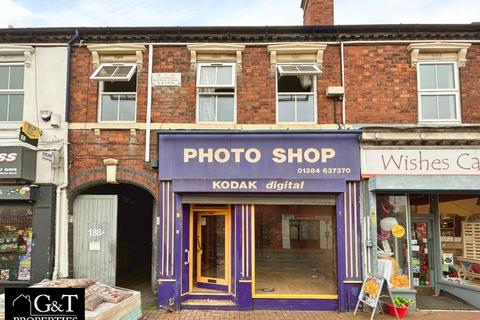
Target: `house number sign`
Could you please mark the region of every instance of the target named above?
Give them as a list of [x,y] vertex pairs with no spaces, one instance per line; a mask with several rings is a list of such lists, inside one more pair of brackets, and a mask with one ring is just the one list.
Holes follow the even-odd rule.
[[105,234],[105,233],[102,229],[98,228],[90,228],[88,231],[90,237],[99,237]]

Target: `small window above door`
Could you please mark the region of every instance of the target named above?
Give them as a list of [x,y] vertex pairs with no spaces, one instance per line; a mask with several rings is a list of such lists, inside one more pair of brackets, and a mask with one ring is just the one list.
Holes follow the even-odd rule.
[[91,80],[104,81],[130,81],[136,70],[136,63],[102,63],[94,72],[90,78]]

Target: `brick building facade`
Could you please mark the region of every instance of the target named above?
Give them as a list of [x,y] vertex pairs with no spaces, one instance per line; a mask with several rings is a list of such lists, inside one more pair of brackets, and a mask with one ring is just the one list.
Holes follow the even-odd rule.
[[[458,62],[462,45],[467,46],[465,66],[458,68],[461,104],[459,121],[448,122],[447,135],[460,131],[468,135],[476,131],[478,100],[475,95],[480,84],[476,79],[479,45],[472,41],[477,32],[475,24],[452,27],[432,26],[403,26],[400,32],[397,26],[357,27],[324,26],[320,27],[266,28],[231,28],[221,30],[229,35],[227,42],[217,35],[219,29],[197,28],[198,35],[184,35],[181,39],[169,40],[168,29],[163,29],[161,34],[153,32],[151,42],[135,41],[145,43],[142,68],[137,72],[137,113],[135,122],[126,124],[98,122],[98,83],[88,78],[93,72],[92,54],[87,45],[98,41],[86,37],[82,46],[75,48],[72,60],[72,108],[70,122],[71,160],[71,189],[73,193],[84,185],[104,181],[106,173],[104,159],[113,158],[118,160],[117,177],[119,182],[142,186],[153,194],[161,208],[170,193],[164,185],[159,189],[156,183],[158,171],[145,162],[145,133],[147,114],[147,84],[148,44],[152,45],[153,58],[152,73],[181,73],[181,86],[152,86],[151,129],[196,132],[207,130],[230,130],[244,132],[283,130],[315,133],[332,130],[342,132],[361,129],[378,133],[374,127],[387,127],[379,131],[402,130],[393,134],[401,141],[363,139],[363,146],[387,146],[438,145],[438,140],[402,138],[402,135],[435,133],[446,129],[445,124],[426,124],[420,120],[418,94],[417,68],[413,62],[411,44],[426,43],[457,43],[459,47],[427,49],[442,56],[441,50],[447,50],[447,61]],[[193,65],[190,43],[217,46],[225,57],[219,61],[210,52],[203,56],[216,62],[235,62],[240,65],[236,68],[236,120],[231,123],[204,123],[198,121],[197,90],[198,65]],[[316,119],[310,123],[279,123],[277,117],[277,71],[272,55],[275,48],[277,59],[317,62],[322,72],[316,79]],[[167,285],[182,271],[173,271],[173,276],[161,273],[156,265],[160,306],[166,304],[189,306],[181,297],[175,298],[175,289]],[[360,279],[353,276],[342,281],[354,284],[338,289],[341,303],[329,305],[331,295],[315,295],[324,302],[313,308],[345,309],[349,294],[355,297]],[[246,301],[235,300],[233,307],[248,308],[276,308],[275,297],[264,298],[255,294]],[[343,100],[335,100],[326,94],[328,87],[344,87]],[[124,40],[120,31],[103,36],[102,44],[114,43]],[[224,44],[243,44],[240,63]],[[150,151],[150,158],[156,163],[157,140],[152,132]],[[289,308],[312,308],[310,304],[298,299],[289,304]],[[287,54],[275,47],[272,39],[288,46]],[[458,147],[461,142],[456,137],[441,142]],[[315,48],[302,52],[303,43],[314,44]],[[399,289],[400,294],[411,296],[412,291]],[[366,258],[358,268],[369,268]],[[231,287],[226,290],[240,290],[242,282],[237,282],[237,289]],[[197,58],[197,63],[210,61]],[[130,29],[135,34],[141,30]]]
[[[407,256],[400,257],[397,246],[392,262],[399,265],[394,281],[409,283],[394,288],[398,294],[415,297],[415,289],[450,290],[447,279],[456,277],[437,260],[446,253],[461,258],[461,253],[441,251],[445,234],[440,234],[443,214],[439,208],[452,201],[473,199],[480,190],[474,172],[451,171],[453,164],[436,176],[416,165],[414,169],[388,169],[384,159],[403,156],[394,152],[420,153],[419,164],[427,153],[433,160],[465,150],[474,158],[478,151],[480,44],[480,25],[399,25],[333,26],[333,1],[302,0],[305,26],[273,27],[218,27],[78,28],[79,40],[73,45],[70,62],[69,149],[69,210],[70,218],[68,266],[72,276],[96,276],[107,282],[129,286],[135,277],[150,284],[158,294],[158,305],[169,308],[190,307],[210,308],[202,299],[228,300],[221,308],[270,308],[346,310],[355,304],[364,274],[378,271],[377,265],[385,260],[376,250],[377,236],[381,245],[394,238],[376,224],[378,207],[391,205],[405,214],[394,221],[404,229],[405,248],[415,243],[414,235],[427,224],[435,243],[424,252],[435,252],[436,263],[410,249]],[[323,163],[317,167],[299,166],[296,174],[272,164],[261,169],[249,165],[255,161],[233,150],[245,144],[264,154],[274,148],[278,162]],[[271,256],[284,261],[283,268],[296,259],[308,261],[309,268],[292,265],[308,278],[285,275],[288,288],[277,287],[266,271],[279,272]],[[47,42],[75,33],[74,29],[3,31],[18,42],[39,38]],[[98,257],[82,255],[95,237],[85,238],[90,229],[106,230],[116,220],[114,231],[101,239],[101,248],[115,248]],[[220,251],[192,244],[217,216],[226,224],[209,229],[210,237],[227,241]],[[203,251],[214,254],[216,276],[202,276]],[[257,179],[261,192],[232,189],[238,179]],[[468,298],[478,288],[461,282],[455,294],[475,305],[479,302]],[[411,214],[411,206],[420,206],[432,203],[425,221]],[[304,179],[306,191],[282,190],[268,178],[286,188],[294,188],[290,182]],[[433,273],[410,271],[417,261]],[[98,222],[88,212],[109,212]],[[208,189],[220,185],[218,179],[225,179],[226,191]],[[299,282],[320,281],[311,288],[298,286]],[[447,193],[448,189],[464,195],[460,200]],[[451,174],[458,176],[452,184],[443,179]],[[214,230],[230,228],[229,232],[219,236]],[[183,159],[176,154],[178,146],[183,146]],[[319,251],[328,262],[317,261]],[[464,270],[460,259],[455,272]],[[276,223],[270,234],[266,225]],[[277,143],[285,147],[283,151],[275,149]],[[285,155],[302,149],[302,154]]]

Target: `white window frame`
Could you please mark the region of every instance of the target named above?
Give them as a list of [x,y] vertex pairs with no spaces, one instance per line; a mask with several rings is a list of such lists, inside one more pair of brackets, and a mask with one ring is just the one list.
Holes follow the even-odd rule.
[[[313,89],[312,87],[313,92],[309,93],[307,92],[303,93],[299,92],[291,92],[293,93],[286,92],[278,93],[279,68],[283,65],[303,65],[307,64],[311,65],[315,65],[315,63],[304,62],[298,63],[280,63],[276,65],[275,72],[276,78],[275,76],[276,99],[276,124],[286,125],[293,124],[318,124],[318,118],[317,95],[317,75],[308,75],[313,77]],[[314,99],[314,121],[310,122],[300,122],[296,121],[292,122],[279,122],[279,95],[313,95]],[[297,118],[297,107],[295,104],[295,118]],[[289,76],[294,75],[302,75],[295,72],[295,74],[288,74]]]
[[[25,107],[24,109],[25,103],[25,63],[23,62],[2,62],[1,61],[0,66],[24,66],[24,70],[23,89],[0,89],[0,95],[6,94],[5,95],[23,94],[24,100],[22,107],[22,118],[25,118]],[[22,120],[6,120],[0,121],[0,123],[10,123],[8,124],[16,123],[20,123],[23,119]],[[10,108],[8,105],[8,112],[10,112]],[[10,73],[9,75],[9,84],[10,82]],[[7,119],[8,119],[8,113],[7,115]]]
[[[417,63],[417,84],[418,116],[418,120],[420,124],[444,124],[461,123],[461,106],[460,89],[459,74],[458,65],[456,61],[423,61]],[[421,81],[420,77],[422,65],[439,65],[442,64],[448,64],[453,65],[454,73],[454,79],[455,89],[421,89]],[[422,119],[422,109],[421,100],[422,96],[438,96],[440,95],[444,95],[448,96],[455,95],[455,107],[456,119]]]
[[[316,64],[312,63],[291,63],[289,64],[279,64],[277,65],[280,75],[318,75],[322,73],[321,71]],[[285,71],[283,67],[290,65],[305,65],[312,66],[314,70],[315,71]]]
[[[237,123],[237,92],[236,69],[236,63],[198,63],[197,66],[196,92],[196,123],[205,124],[233,124]],[[217,96],[221,95],[230,96],[233,94],[234,100],[234,116],[233,121],[200,121],[200,95],[212,95]],[[211,66],[228,66],[232,68],[232,83],[229,85],[200,85],[201,67],[209,67]],[[214,93],[210,94],[200,93],[200,88],[230,88],[234,89],[234,93]],[[215,114],[215,118],[217,118],[217,114]]]
[[[138,80],[137,76],[136,91],[134,92],[104,92],[104,81],[99,81],[98,98],[98,111],[97,122],[102,123],[136,123],[137,117],[137,98]],[[102,107],[103,95],[135,95],[135,107],[134,120],[102,120]],[[117,119],[119,118],[119,112],[120,108],[117,104]],[[118,104],[121,103],[118,100]]]
[[[90,78],[91,80],[102,81],[130,81],[137,68],[137,67],[136,63],[101,63],[94,72]],[[108,66],[117,67],[130,67],[130,70],[126,76],[120,77],[114,77],[113,75],[109,77],[104,77],[98,76],[98,75],[104,67],[110,67]]]

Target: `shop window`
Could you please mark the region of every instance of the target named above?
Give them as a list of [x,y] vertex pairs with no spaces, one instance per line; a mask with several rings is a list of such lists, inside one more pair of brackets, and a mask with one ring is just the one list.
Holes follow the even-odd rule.
[[410,205],[410,214],[413,215],[425,215],[432,214],[431,197],[431,195],[425,194],[411,194],[409,195]]
[[20,121],[23,119],[24,97],[24,63],[14,63],[0,64],[0,65],[0,121]]
[[0,206],[0,281],[29,281],[31,278],[31,262],[32,240],[32,206],[9,204]]
[[460,121],[460,99],[458,75],[458,70],[456,62],[422,62],[418,64],[418,86],[420,113],[420,121],[441,121]]
[[379,271],[389,282],[392,288],[410,288],[410,276],[408,238],[407,233],[408,229],[407,224],[407,195],[377,194],[377,247]]
[[298,206],[276,205],[256,205],[255,213],[255,295],[280,295],[284,296],[295,295],[337,295],[336,256],[336,241],[335,206]]
[[442,276],[445,281],[459,285],[472,286],[480,287],[480,199],[479,195],[458,194],[440,194],[439,199],[440,235],[441,249]]
[[277,123],[315,123],[317,118],[316,111],[316,75],[321,73],[315,64],[286,64],[286,65],[277,65]]
[[123,64],[119,63],[115,64],[101,64],[95,71],[90,79],[99,81],[99,121],[106,122],[136,122],[136,91],[137,85],[136,68],[136,64]]
[[236,77],[235,64],[199,64],[197,78],[197,122],[204,122],[230,123],[235,122],[236,96],[235,82]]

